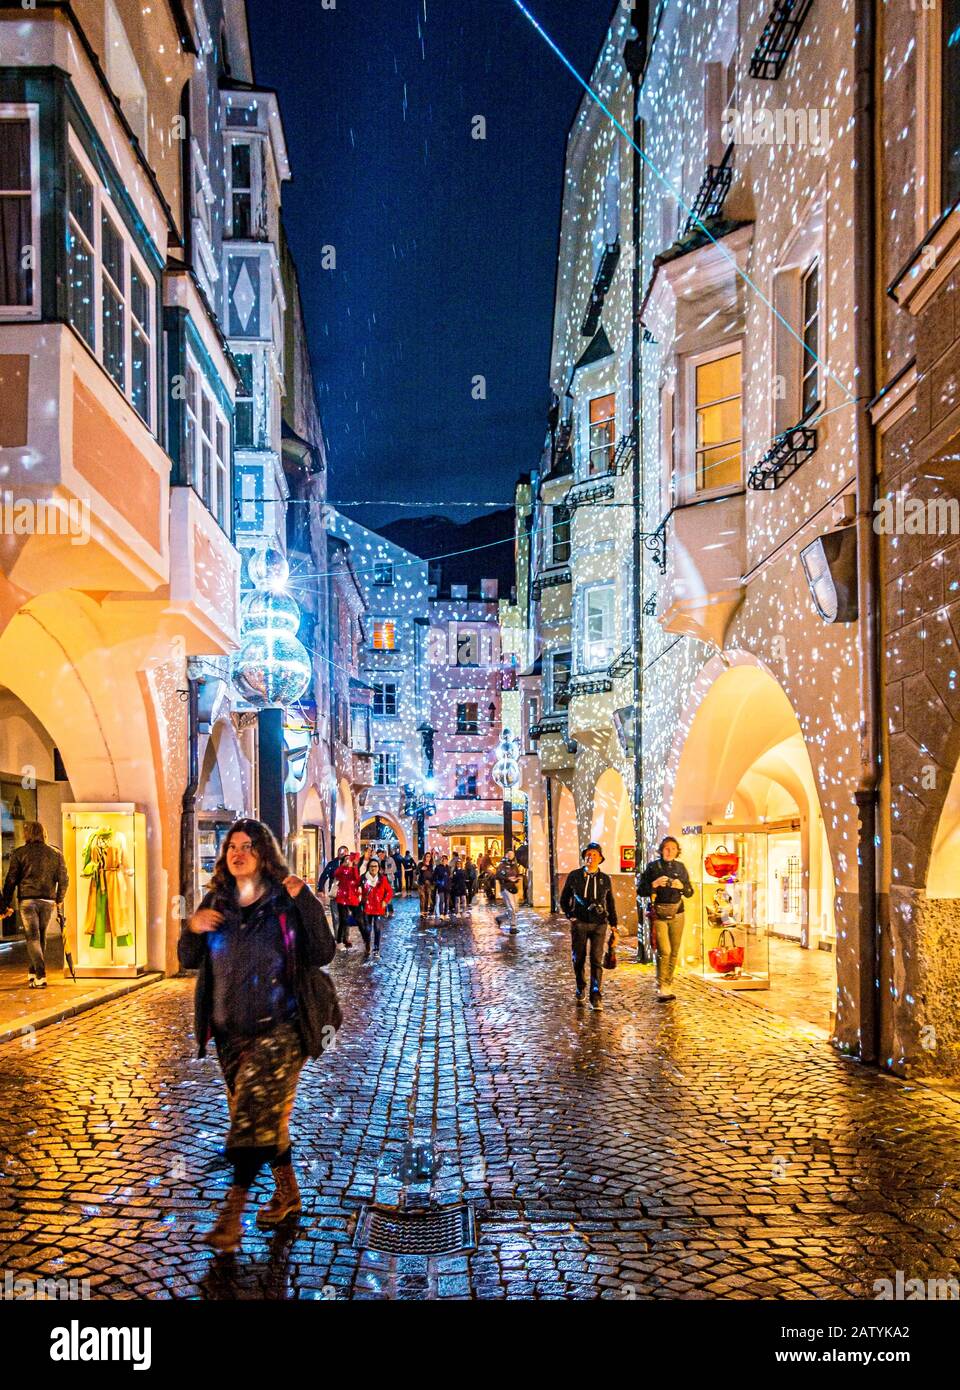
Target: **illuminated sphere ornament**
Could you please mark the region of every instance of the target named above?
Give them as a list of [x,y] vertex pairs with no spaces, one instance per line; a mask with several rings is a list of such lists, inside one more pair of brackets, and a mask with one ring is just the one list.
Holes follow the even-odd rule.
[[513,737],[509,729],[504,728],[497,750],[497,760],[493,767],[491,775],[495,783],[505,790],[515,787],[520,782],[520,771],[518,759],[519,749],[518,740]]
[[295,600],[283,590],[290,572],[286,560],[278,551],[269,550],[252,558],[247,568],[257,588],[243,599],[241,611],[241,646],[233,665],[234,682],[245,699],[257,707],[286,706],[298,700],[308,689],[312,673],[310,656],[296,635],[300,620],[300,610]]

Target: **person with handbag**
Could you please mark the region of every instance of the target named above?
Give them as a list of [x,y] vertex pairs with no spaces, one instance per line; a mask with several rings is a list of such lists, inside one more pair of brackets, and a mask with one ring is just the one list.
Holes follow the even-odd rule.
[[336,946],[322,906],[301,878],[291,875],[270,829],[254,819],[235,821],[224,842],[211,879],[210,889],[181,932],[178,951],[182,968],[198,970],[195,1000],[195,1025],[200,1058],[212,1036],[227,1089],[230,1121],[226,1152],[233,1165],[233,1181],[215,1225],[204,1240],[221,1254],[236,1251],[242,1236],[241,1220],[251,1187],[264,1163],[270,1163],[276,1191],[256,1217],[258,1227],[271,1229],[302,1208],[292,1161],[289,1127],[300,1071],[306,1056],[317,1056],[333,1039],[321,1040],[326,1029],[339,1027],[340,1015],[334,988],[322,968],[334,957]]
[[611,877],[599,869],[605,857],[599,844],[591,841],[582,851],[583,866],[571,872],[565,882],[560,901],[561,910],[571,921],[571,946],[576,985],[576,1002],[583,1003],[585,989],[585,968],[588,951],[590,963],[590,1007],[595,1010],[602,1009],[602,983],[605,948],[608,936],[617,925],[617,915]]
[[658,858],[648,863],[638,886],[638,896],[651,898],[654,944],[656,959],[658,1002],[666,1002],[676,998],[672,986],[679,958],[685,922],[684,898],[692,897],[694,893],[686,867],[680,860],[680,844],[673,836],[667,836],[661,841]]
[[[386,916],[394,895],[392,884],[381,870],[379,860],[372,857],[361,884],[362,904],[361,933],[365,946],[364,964],[369,964],[372,959],[379,960],[383,921]],[[373,949],[371,953],[371,937]]]

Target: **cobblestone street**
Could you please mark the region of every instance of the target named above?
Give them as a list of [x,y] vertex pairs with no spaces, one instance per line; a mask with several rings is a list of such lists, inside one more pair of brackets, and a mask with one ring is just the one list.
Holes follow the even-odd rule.
[[[166,981],[0,1048],[0,1271],[90,1280],[96,1298],[441,1298],[871,1298],[875,1278],[957,1276],[960,1245],[960,1106],[934,1093],[861,1070],[791,1023],[684,979],[675,1006],[656,1006],[650,972],[626,965],[607,978],[604,1013],[575,1007],[564,923],[524,912],[519,936],[503,935],[483,907],[469,926],[422,931],[406,899],[387,930],[382,964],[363,969],[360,950],[338,954],[333,968],[347,1017],[336,1050],[304,1071],[292,1128],[305,1205],[297,1229],[269,1236],[250,1225],[240,1257],[217,1262],[201,1241],[229,1178],[220,1155],[227,1110],[215,1056],[196,1061],[191,1033],[192,980]],[[400,1196],[404,1145],[433,1145],[435,1171],[407,1194],[476,1203],[479,1246],[467,1255],[395,1258],[352,1248],[357,1211],[371,1199],[391,1203]],[[271,1184],[264,1174],[255,1191],[261,1201]]]

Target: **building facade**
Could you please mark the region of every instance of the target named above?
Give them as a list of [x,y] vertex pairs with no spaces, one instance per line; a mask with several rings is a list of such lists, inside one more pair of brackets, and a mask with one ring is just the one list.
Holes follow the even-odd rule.
[[426,803],[422,732],[429,709],[429,670],[427,662],[427,631],[429,624],[429,563],[328,506],[327,521],[330,533],[349,545],[353,569],[365,600],[365,639],[359,653],[358,678],[369,687],[372,747],[372,784],[363,794],[359,823],[362,837],[381,847],[398,844],[401,853],[422,854],[424,845],[422,808]]
[[[80,972],[125,975],[150,967],[175,971],[179,925],[213,864],[223,827],[236,813],[258,811],[264,771],[257,713],[238,696],[232,666],[241,643],[240,593],[255,553],[286,548],[286,479],[281,456],[285,302],[280,262],[279,189],[288,172],[275,96],[254,88],[244,8],[240,0],[205,0],[143,7],[126,0],[83,0],[71,6],[0,6],[0,193],[6,236],[0,269],[0,454],[10,519],[2,533],[0,671],[3,693],[4,855],[13,846],[23,819],[40,818],[68,856],[73,884],[66,914]],[[97,862],[117,891],[102,903],[82,870]]]

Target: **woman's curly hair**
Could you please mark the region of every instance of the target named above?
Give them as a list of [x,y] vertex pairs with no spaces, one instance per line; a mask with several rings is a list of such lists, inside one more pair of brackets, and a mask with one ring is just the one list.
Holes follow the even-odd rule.
[[227,865],[227,849],[234,834],[241,833],[248,835],[254,852],[260,861],[260,871],[266,879],[280,885],[290,872],[275,836],[268,826],[254,819],[243,818],[234,822],[222,843],[221,849],[212,874],[209,887],[215,892],[232,897],[235,891],[235,880]]

